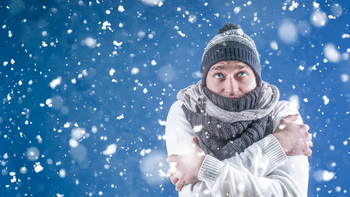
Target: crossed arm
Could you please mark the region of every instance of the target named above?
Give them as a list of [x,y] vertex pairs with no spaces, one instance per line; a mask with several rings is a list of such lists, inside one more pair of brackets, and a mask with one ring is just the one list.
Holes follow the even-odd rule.
[[[167,147],[169,155],[168,162],[176,162],[176,172],[169,170],[170,179],[178,191],[182,190],[182,193],[186,196],[193,196],[201,192],[210,191],[199,196],[225,196],[229,194],[233,196],[241,194],[252,196],[287,196],[291,195],[298,196],[305,196],[307,191],[308,171],[308,164],[306,155],[311,155],[310,147],[313,143],[306,144],[305,142],[310,140],[308,133],[308,126],[301,124],[302,120],[296,116],[290,116],[283,120],[282,117],[288,115],[292,112],[298,113],[296,109],[291,110],[291,105],[284,103],[280,106],[286,114],[281,114],[274,121],[280,122],[279,127],[275,126],[275,133],[270,135],[249,147],[243,153],[237,154],[232,158],[220,161],[210,155],[210,153],[195,137],[191,144],[191,140],[195,135],[185,117],[181,116],[181,110],[176,106],[181,104],[176,102],[169,113],[166,130],[167,142]],[[298,124],[292,122],[296,119]],[[298,156],[287,156],[285,155],[300,155]],[[250,192],[254,191],[254,195]]]

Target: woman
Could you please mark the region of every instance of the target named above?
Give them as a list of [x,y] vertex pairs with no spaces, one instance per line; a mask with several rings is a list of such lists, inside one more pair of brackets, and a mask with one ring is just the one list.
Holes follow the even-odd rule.
[[172,106],[168,115],[166,127],[166,140],[169,157],[167,161],[177,165],[168,171],[171,181],[179,192],[179,196],[307,196],[308,178],[308,163],[307,156],[312,155],[311,148],[312,144],[308,126],[303,123],[296,108],[286,101],[279,101],[279,93],[278,88],[261,80],[261,67],[258,52],[253,40],[245,34],[239,26],[232,23],[228,23],[218,31],[218,35],[209,42],[203,54],[201,68],[202,80],[180,91],[177,96],[178,100]]

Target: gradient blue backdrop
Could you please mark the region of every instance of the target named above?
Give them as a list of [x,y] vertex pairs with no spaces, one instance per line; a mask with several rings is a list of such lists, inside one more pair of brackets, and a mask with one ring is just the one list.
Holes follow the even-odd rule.
[[[350,88],[348,79],[350,61],[349,14],[350,2],[346,0],[338,1],[327,0],[317,1],[319,7],[311,1],[231,1],[207,0],[191,1],[169,0],[152,5],[136,0],[117,1],[99,0],[86,1],[66,0],[47,1],[39,0],[5,0],[0,2],[0,94],[1,98],[0,109],[0,196],[119,196],[137,197],[142,196],[178,196],[174,187],[164,175],[167,171],[164,125],[169,107],[176,99],[177,91],[201,79],[198,74],[202,53],[206,44],[216,33],[217,29],[227,22],[237,22],[255,41],[261,55],[262,79],[277,86],[280,90],[282,99],[298,98],[299,109],[305,123],[310,125],[314,145],[310,165],[309,196],[349,196],[349,135]],[[323,27],[314,26],[312,14],[317,10],[328,18]],[[325,46],[333,46],[330,56],[325,56]],[[335,58],[337,62],[326,61],[327,57],[331,60]],[[113,152],[104,154],[106,149]],[[299,31],[293,36],[293,30]]]

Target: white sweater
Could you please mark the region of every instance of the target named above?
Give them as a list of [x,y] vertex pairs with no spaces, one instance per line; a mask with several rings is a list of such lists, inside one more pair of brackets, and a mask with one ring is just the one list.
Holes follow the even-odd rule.
[[[229,196],[238,197],[280,197],[293,196],[302,197],[307,196],[309,172],[308,160],[305,155],[293,156],[286,156],[282,148],[279,143],[273,135],[268,135],[263,139],[255,143],[249,147],[243,152],[231,158],[221,161],[215,158],[211,152],[200,142],[200,146],[206,154],[198,176],[199,181],[193,184],[185,185],[179,193],[179,197],[225,197]],[[183,111],[181,101],[176,101],[172,106],[169,111],[166,124],[166,142],[168,154],[186,155],[191,147],[191,141],[195,134]],[[289,115],[298,113],[298,110],[290,103],[286,101],[279,101],[275,109],[272,113],[272,117],[275,130],[281,119]],[[295,122],[301,125],[303,122],[301,118]]]

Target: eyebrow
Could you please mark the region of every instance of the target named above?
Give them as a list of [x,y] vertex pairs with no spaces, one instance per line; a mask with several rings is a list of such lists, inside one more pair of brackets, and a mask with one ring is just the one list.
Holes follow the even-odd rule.
[[213,66],[213,68],[211,69],[216,70],[221,70],[225,68],[227,66],[225,65],[220,65],[222,64]]
[[[212,67],[212,69],[217,70],[221,70],[226,68],[227,66],[227,64],[218,64],[220,65],[216,65]],[[237,67],[238,65],[238,69],[242,69],[247,68],[247,66],[243,64],[238,64]]]

